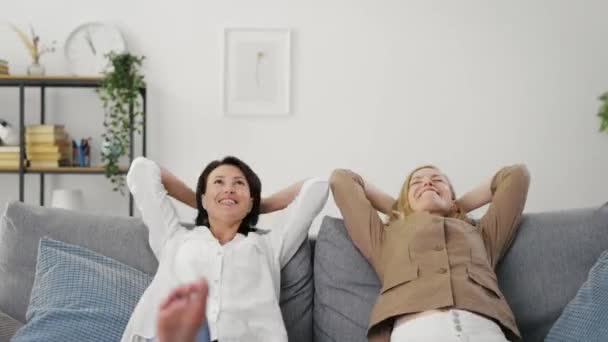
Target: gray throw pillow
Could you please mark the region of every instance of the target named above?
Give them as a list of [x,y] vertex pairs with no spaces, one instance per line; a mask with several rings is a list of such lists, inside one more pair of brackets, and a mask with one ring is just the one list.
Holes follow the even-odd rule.
[[9,342],[11,338],[12,338],[19,328],[23,327],[23,323],[16,320],[4,313],[0,311],[0,342]]
[[43,236],[88,248],[148,274],[155,274],[158,263],[148,245],[148,232],[141,220],[135,218],[102,216],[59,209],[46,208],[24,204],[19,202],[8,203],[0,224],[0,310],[21,321],[25,321],[25,315],[34,279],[37,254],[39,241]]
[[333,342],[338,341],[367,342],[366,334],[369,321],[369,314],[379,292],[380,284],[375,272],[353,244],[341,219],[326,216],[323,221],[315,243],[314,260],[314,283],[315,287],[313,317],[315,342]]
[[281,271],[281,282],[280,305],[284,322],[288,333],[288,338],[290,342],[312,342],[313,308],[313,297],[314,293],[313,272],[311,249],[310,243],[307,239],[299,248],[296,253]]

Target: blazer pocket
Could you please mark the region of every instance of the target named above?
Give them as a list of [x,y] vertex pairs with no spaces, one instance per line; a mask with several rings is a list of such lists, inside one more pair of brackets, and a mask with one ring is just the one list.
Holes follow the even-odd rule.
[[502,299],[502,295],[498,289],[497,281],[496,277],[493,272],[487,270],[481,267],[469,266],[467,269],[467,273],[470,280],[477,285],[483,288],[488,295],[498,299]]
[[419,269],[417,265],[409,265],[402,269],[398,269],[394,268],[389,270],[385,270],[384,280],[382,288],[380,293],[384,293],[389,290],[396,287],[409,282],[418,278],[418,273]]

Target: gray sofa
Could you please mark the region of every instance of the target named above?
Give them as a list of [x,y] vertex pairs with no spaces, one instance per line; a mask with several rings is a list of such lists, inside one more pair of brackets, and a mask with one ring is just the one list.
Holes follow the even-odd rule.
[[[601,207],[524,215],[519,234],[498,269],[499,283],[514,312],[525,341],[542,341],[553,323],[587,277],[587,273],[601,253],[608,248],[608,204]],[[342,220],[325,216],[318,236],[301,246],[295,256],[282,271],[281,288],[281,307],[290,340],[298,342],[364,341],[368,315],[379,288],[379,282],[369,265],[356,250],[345,232]],[[89,248],[149,274],[154,274],[157,263],[147,244],[147,230],[139,219],[103,216],[37,207],[15,202],[8,205],[1,219],[0,232],[0,342],[6,341],[24,320],[34,276],[38,240],[44,236]]]

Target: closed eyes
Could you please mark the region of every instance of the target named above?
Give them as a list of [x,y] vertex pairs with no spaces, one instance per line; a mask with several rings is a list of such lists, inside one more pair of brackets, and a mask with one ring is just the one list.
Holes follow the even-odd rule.
[[[437,177],[436,178],[432,178],[431,181],[434,182],[444,183],[445,182],[443,178]],[[418,185],[424,183],[420,180],[416,180],[411,183],[410,182],[410,186],[413,186]]]

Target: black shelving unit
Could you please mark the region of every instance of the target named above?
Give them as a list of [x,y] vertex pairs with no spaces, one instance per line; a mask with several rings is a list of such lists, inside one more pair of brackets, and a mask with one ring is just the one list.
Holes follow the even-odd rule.
[[[24,166],[25,154],[25,88],[40,88],[40,124],[45,124],[45,92],[46,88],[98,88],[101,84],[103,78],[85,77],[53,76],[34,77],[26,76],[0,76],[0,87],[11,87],[19,89],[19,114],[20,150],[21,157],[19,167],[14,169],[0,169],[0,173],[10,173],[19,175],[19,200],[24,202],[24,182],[25,174],[39,174],[40,180],[40,205],[44,206],[45,174],[71,174],[94,175],[103,175],[104,171],[103,167],[70,167],[48,168],[33,168]],[[142,149],[142,155],[146,157],[146,112],[147,108],[146,97],[146,88],[140,88],[140,94],[142,98],[143,112]],[[134,131],[133,126],[134,122],[133,113],[133,108],[131,108],[130,125],[131,128],[130,133],[131,144],[129,154],[129,162],[132,162],[134,158]],[[129,194],[129,215],[133,216],[133,198]],[[123,168],[120,173],[126,174],[128,168]]]

